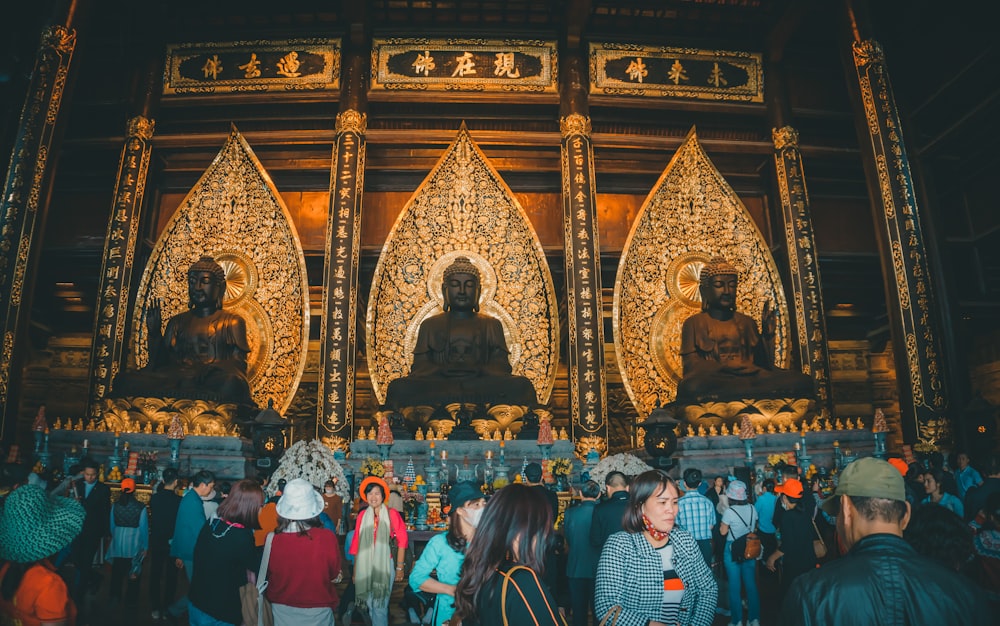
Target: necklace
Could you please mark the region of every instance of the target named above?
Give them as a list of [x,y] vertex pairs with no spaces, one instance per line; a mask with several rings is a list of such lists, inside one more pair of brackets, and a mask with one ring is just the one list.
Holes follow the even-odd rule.
[[661,531],[655,528],[645,514],[642,515],[643,522],[646,530],[655,541],[662,541],[668,538],[670,533]]

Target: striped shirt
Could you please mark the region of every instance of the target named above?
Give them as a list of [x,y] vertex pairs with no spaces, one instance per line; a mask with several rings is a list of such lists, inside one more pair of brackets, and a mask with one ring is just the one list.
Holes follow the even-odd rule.
[[660,621],[670,626],[678,623],[681,603],[684,593],[684,586],[682,581],[674,568],[673,559],[674,547],[669,543],[656,550],[662,559],[663,567],[663,607]]

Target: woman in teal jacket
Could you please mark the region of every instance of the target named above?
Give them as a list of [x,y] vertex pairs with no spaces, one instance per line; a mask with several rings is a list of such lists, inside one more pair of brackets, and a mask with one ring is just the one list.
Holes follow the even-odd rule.
[[[450,510],[449,515],[450,524],[448,531],[432,537],[425,547],[410,573],[409,584],[414,591],[422,591],[436,594],[433,612],[432,626],[441,626],[453,616],[455,587],[459,581],[466,547],[471,540],[479,523],[485,503],[484,496],[478,486],[462,482],[449,491]],[[436,572],[436,579],[431,577],[431,572]]]

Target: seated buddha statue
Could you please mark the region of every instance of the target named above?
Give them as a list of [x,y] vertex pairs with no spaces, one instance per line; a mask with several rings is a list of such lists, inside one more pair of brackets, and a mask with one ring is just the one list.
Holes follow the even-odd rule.
[[533,407],[538,403],[533,385],[527,378],[513,375],[502,326],[499,320],[479,313],[479,301],[481,293],[481,279],[479,271],[467,257],[458,257],[444,272],[442,284],[444,312],[427,318],[420,325],[409,374],[390,382],[387,391],[386,405],[395,409],[408,406],[437,406],[453,402],[466,403],[502,404]]
[[257,408],[251,396],[247,373],[247,357],[250,351],[244,318],[225,310],[222,305],[226,287],[225,270],[210,256],[203,256],[188,269],[189,310],[168,319],[165,332],[161,332],[161,314],[159,301],[154,299],[146,313],[149,362],[144,368],[121,373],[113,383],[110,397],[142,396],[147,397],[197,399],[236,404],[249,409]]
[[813,378],[805,374],[776,367],[773,362],[776,315],[769,302],[764,304],[761,333],[753,319],[735,310],[738,281],[737,269],[721,257],[714,257],[700,272],[700,289],[703,310],[684,321],[681,333],[681,351],[683,376],[678,385],[677,403],[774,398],[814,398]]

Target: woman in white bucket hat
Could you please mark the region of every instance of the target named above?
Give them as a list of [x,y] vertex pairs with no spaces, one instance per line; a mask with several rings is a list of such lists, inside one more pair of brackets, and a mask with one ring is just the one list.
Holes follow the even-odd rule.
[[312,484],[299,477],[288,482],[276,506],[278,524],[272,543],[267,576],[268,583],[266,596],[272,605],[275,626],[334,626],[336,609],[339,599],[334,583],[341,575],[341,551],[336,535],[324,527],[319,517],[324,507],[324,500]]

